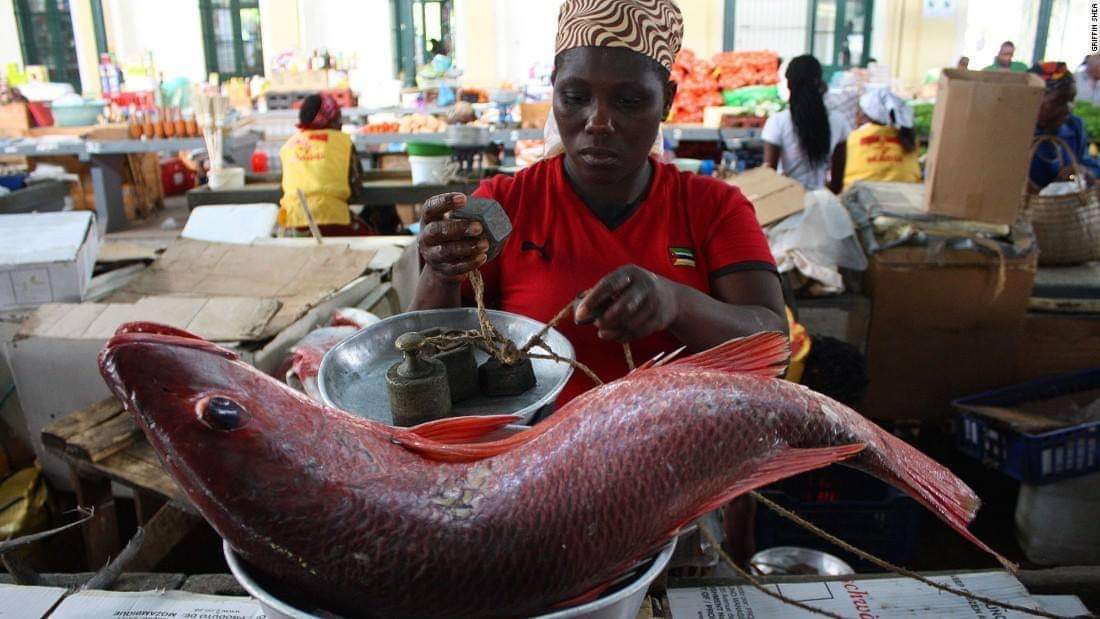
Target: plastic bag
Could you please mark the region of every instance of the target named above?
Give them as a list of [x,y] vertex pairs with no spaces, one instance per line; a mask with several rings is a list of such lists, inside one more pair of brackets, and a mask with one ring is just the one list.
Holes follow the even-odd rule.
[[847,212],[835,195],[825,189],[807,193],[805,199],[806,209],[781,221],[767,232],[769,243],[780,273],[796,270],[805,276],[822,283],[829,292],[838,293],[844,290],[843,281],[838,269],[843,268],[860,271],[867,269],[867,259],[856,236],[855,229]]

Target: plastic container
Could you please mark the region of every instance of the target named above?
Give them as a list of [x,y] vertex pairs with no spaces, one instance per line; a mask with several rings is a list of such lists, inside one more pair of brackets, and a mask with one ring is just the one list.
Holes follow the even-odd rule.
[[219,170],[211,170],[208,175],[208,185],[210,189],[214,191],[243,188],[245,184],[245,168],[233,166],[234,167],[226,167]]
[[1100,420],[1038,434],[1028,434],[1015,431],[999,422],[967,409],[974,406],[1009,407],[1022,403],[1047,399],[1100,388],[1100,368],[1034,380],[1018,385],[958,399],[951,404],[960,411],[959,422],[956,426],[956,443],[959,450],[991,467],[1027,484],[1044,484],[1100,471]]
[[412,155],[408,156],[413,185],[424,184],[441,184],[440,175],[450,161],[450,156],[419,156]]
[[406,152],[409,156],[428,157],[449,156],[452,152],[451,147],[443,143],[427,142],[419,142],[411,141],[406,143]]
[[1022,484],[1015,511],[1016,536],[1028,560],[1043,565],[1100,565],[1100,508],[1100,474],[1093,474],[1044,485]]
[[166,196],[176,195],[187,191],[195,187],[196,181],[196,176],[195,172],[186,167],[178,156],[161,160],[160,165],[163,191]]
[[93,125],[97,122],[97,118],[103,113],[106,103],[102,101],[86,101],[81,104],[71,105],[52,105],[51,108],[55,126],[82,126]]
[[269,172],[269,157],[266,151],[261,150],[257,150],[253,152],[251,159],[251,169],[254,174],[263,174]]
[[685,172],[698,173],[702,165],[702,161],[697,159],[691,159],[679,158],[674,160],[674,163],[679,170]]
[[[916,501],[889,485],[860,471],[841,466],[835,466],[800,475],[769,486],[762,491],[764,495],[838,537],[862,549],[896,564],[906,565],[915,555],[923,508]],[[859,571],[882,571],[878,567],[838,548],[763,506],[758,506],[756,513],[756,544],[759,549],[780,546],[797,546],[834,554]]]
[[28,174],[24,173],[0,176],[0,185],[12,191],[18,190],[25,187]]

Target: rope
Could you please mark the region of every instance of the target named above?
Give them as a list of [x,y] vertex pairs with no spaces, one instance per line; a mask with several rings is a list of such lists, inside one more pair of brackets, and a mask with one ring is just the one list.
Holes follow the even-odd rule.
[[[544,359],[567,364],[584,373],[597,385],[604,385],[603,381],[589,367],[574,359],[567,359],[555,353],[545,341],[546,334],[572,313],[576,300],[570,302],[564,307],[541,329],[530,337],[522,348],[517,348],[516,344],[501,334],[489,319],[484,300],[484,281],[479,271],[473,270],[467,274],[474,294],[479,327],[475,330],[458,330],[425,338],[423,345],[444,349],[468,343],[476,345],[504,365],[513,365],[525,359]],[[629,348],[624,345],[627,352],[628,363],[633,370],[633,362],[629,355]],[[542,349],[545,353],[530,352],[536,347]]]
[[808,605],[802,602],[789,598],[778,592],[768,589],[749,573],[741,568],[725,551],[706,527],[700,526],[698,530],[711,546],[716,548],[722,559],[736,572],[752,586],[763,593],[786,604],[797,607],[812,613],[836,619],[845,619],[844,617],[822,609]]
[[883,569],[920,582],[938,590],[975,601],[1036,616],[1057,619],[1070,619],[1058,615],[1007,603],[940,584],[903,567],[895,565],[850,544],[827,532],[757,492],[752,491],[751,496],[782,517],[790,520],[799,526],[847,551],[860,557]]

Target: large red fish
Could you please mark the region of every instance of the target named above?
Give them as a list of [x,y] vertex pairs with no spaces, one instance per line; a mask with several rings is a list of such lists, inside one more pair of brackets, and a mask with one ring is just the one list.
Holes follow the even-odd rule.
[[322,406],[238,360],[233,353],[181,331],[146,323],[123,326],[100,354],[100,369],[107,382],[134,415],[167,468],[212,526],[252,564],[332,611],[378,617],[459,617],[524,616],[592,596],[703,514],[749,490],[801,472],[842,461],[901,487],[976,545],[986,548],[965,529],[980,503],[972,491],[946,469],[842,405],[798,385],[777,379],[787,359],[786,338],[774,333],[731,341],[706,352],[643,369],[578,397],[543,424],[507,439],[479,444],[476,440],[508,423],[512,417],[446,419],[411,429],[390,427]]

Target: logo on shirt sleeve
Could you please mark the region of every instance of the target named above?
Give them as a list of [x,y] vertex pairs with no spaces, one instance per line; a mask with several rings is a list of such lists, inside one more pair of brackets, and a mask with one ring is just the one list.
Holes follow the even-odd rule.
[[694,251],[690,248],[686,247],[670,247],[669,249],[672,261],[674,266],[680,266],[693,268],[696,267],[696,263]]

